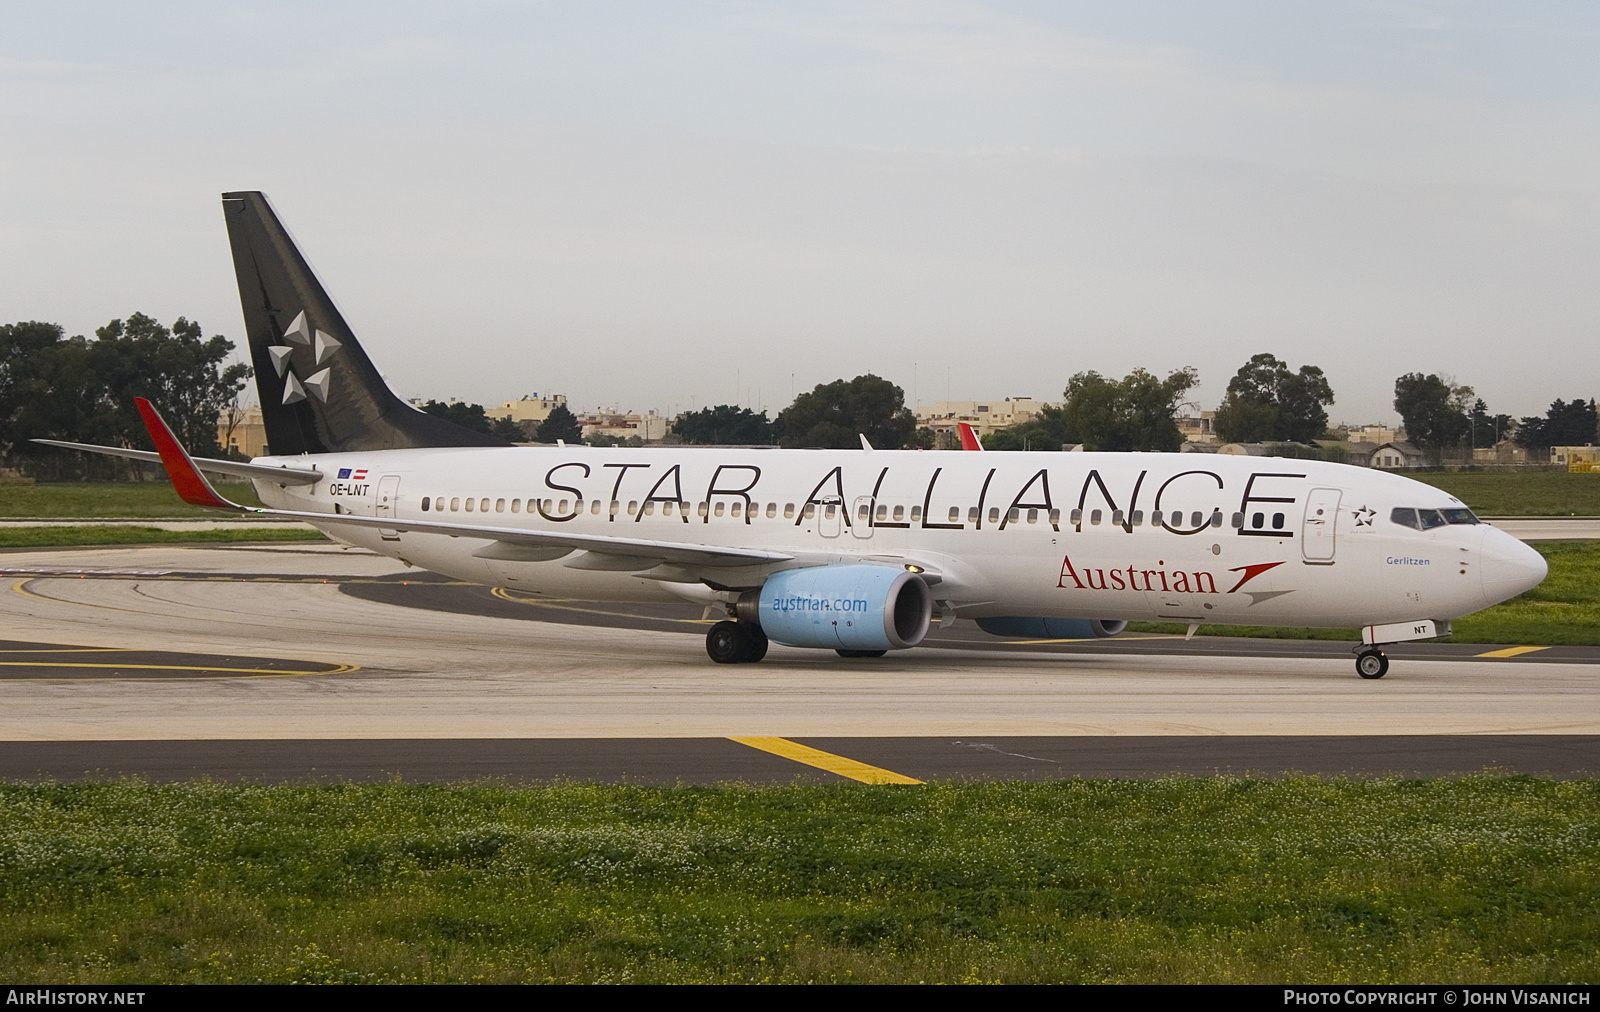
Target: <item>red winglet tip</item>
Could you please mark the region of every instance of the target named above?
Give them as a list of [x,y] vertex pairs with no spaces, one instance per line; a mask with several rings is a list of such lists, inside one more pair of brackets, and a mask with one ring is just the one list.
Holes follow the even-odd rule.
[[979,451],[984,450],[974,429],[970,424],[963,422],[958,422],[958,429],[963,451]]
[[198,506],[235,511],[240,507],[218,495],[194,464],[187,453],[148,399],[136,396],[136,405],[176,492],[187,503]]

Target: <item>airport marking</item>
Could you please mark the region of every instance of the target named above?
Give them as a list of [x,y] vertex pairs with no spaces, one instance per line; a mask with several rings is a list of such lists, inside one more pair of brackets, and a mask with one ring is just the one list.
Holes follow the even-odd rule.
[[613,617],[640,619],[669,623],[699,625],[710,625],[711,621],[699,619],[686,619],[651,616],[641,616],[634,613],[580,606],[570,603],[571,599],[559,599],[529,598],[513,596],[516,592],[507,588],[493,588],[490,595],[509,602],[534,607],[546,607],[551,609]]
[[306,670],[245,668],[200,665],[194,666],[159,664],[124,664],[12,661],[0,661],[0,667],[134,670],[214,672],[233,675],[293,677],[298,676],[341,674],[360,670],[358,665],[340,664],[329,669],[317,671]]
[[864,783],[918,785],[924,782],[907,776],[807,746],[782,737],[770,736],[751,736],[737,737],[729,736],[731,741]]
[[1516,646],[1473,655],[1480,658],[1507,658],[1547,649],[1545,646]]

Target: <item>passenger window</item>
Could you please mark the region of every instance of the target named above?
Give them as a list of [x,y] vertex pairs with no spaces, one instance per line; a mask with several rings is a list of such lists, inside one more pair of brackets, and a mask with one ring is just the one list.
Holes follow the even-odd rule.
[[1020,516],[1020,510],[1017,508],[1010,508],[1007,515],[1008,522],[1015,522],[1019,520]]
[[1143,511],[1135,510],[1131,513],[1130,518],[1131,524],[1135,526],[1143,525],[1144,517]]
[[697,515],[703,518],[708,516],[709,512],[709,504],[703,501],[698,504]]
[[979,519],[979,511],[977,507],[971,507],[968,511],[967,521],[971,523],[977,523]]
[[816,503],[809,502],[804,505],[803,514],[803,519],[811,519],[815,516],[816,508]]
[[674,502],[668,501],[662,503],[662,516],[671,516],[673,513]]
[[597,515],[601,513],[603,505],[601,500],[593,500],[591,508],[591,513]]
[[512,498],[510,506],[510,510],[512,513],[516,513],[520,512],[520,506],[521,502],[520,498]]
[[1274,513],[1272,519],[1272,529],[1279,530],[1283,529],[1285,522],[1285,515],[1281,513]]
[[646,515],[654,515],[654,510],[655,502],[652,500],[646,500],[643,505],[643,513]]
[[465,511],[470,512],[474,510],[475,500],[470,497],[466,499],[465,507]]
[[955,523],[960,522],[960,508],[956,506],[951,506],[949,509],[947,522]]
[[776,517],[778,510],[778,504],[774,502],[768,502],[765,516],[770,519]]
[[1253,514],[1251,518],[1251,525],[1252,529],[1259,529],[1263,528],[1265,523],[1264,514],[1258,512]]
[[1219,511],[1215,511],[1210,518],[1210,526],[1213,528],[1220,528],[1223,523],[1223,514]]
[[1059,524],[1060,514],[1060,509],[1051,509],[1048,514],[1049,522],[1053,525]]
[[735,502],[729,505],[729,515],[733,517],[740,517],[743,503]]
[[1112,524],[1124,525],[1124,514],[1122,510],[1118,509],[1112,511]]
[[1073,509],[1069,515],[1069,522],[1074,525],[1080,525],[1082,522],[1082,509]]
[[425,512],[429,511],[430,497],[423,497],[421,501],[421,510]]
[[716,502],[713,507],[713,515],[719,517],[724,514],[725,505],[721,502]]
[[460,502],[459,497],[453,497],[450,502],[450,507],[451,511],[459,511]]
[[506,501],[503,497],[496,500],[495,509],[496,512],[505,512],[506,506]]
[[795,507],[793,503],[788,503],[784,505],[783,516],[787,519],[793,519],[795,512]]
[[1155,526],[1163,526],[1163,511],[1159,510],[1154,510],[1151,514],[1151,524]]
[[913,522],[921,522],[921,506],[914,506],[911,508],[909,520]]
[[838,508],[837,504],[831,503],[825,504],[824,519],[833,519],[835,516]]
[[621,503],[617,500],[610,500],[609,514],[614,517],[620,514],[621,508]]
[[[1193,511],[1190,516],[1189,526],[1192,528],[1200,528],[1203,523],[1203,514],[1198,511]],[[1281,514],[1275,515],[1274,524],[1275,527],[1281,527]]]
[[904,507],[901,505],[897,505],[893,508],[892,517],[893,521],[898,522],[904,520]]
[[1244,514],[1241,512],[1234,512],[1231,518],[1231,526],[1236,529],[1242,529],[1244,525]]
[[1091,512],[1090,517],[1090,521],[1091,525],[1097,525],[1101,523],[1103,514],[1102,510],[1096,509]]
[[888,506],[881,504],[877,506],[875,518],[878,521],[887,521],[888,517]]
[[988,513],[988,519],[990,523],[994,523],[998,522],[1000,512],[998,507],[990,507]]
[[627,507],[627,513],[629,516],[633,516],[637,515],[638,509],[638,501],[629,501]]
[[554,501],[551,499],[545,499],[542,503],[542,509],[547,514],[554,514]]

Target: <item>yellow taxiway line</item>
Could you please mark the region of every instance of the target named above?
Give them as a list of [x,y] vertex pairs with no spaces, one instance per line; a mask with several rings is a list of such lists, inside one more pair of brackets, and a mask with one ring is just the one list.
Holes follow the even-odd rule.
[[764,736],[730,737],[732,741],[785,758],[862,782],[872,784],[899,784],[916,785],[924,782],[907,776],[807,746],[782,737]]
[[1547,649],[1545,646],[1516,646],[1473,655],[1482,658],[1507,658]]

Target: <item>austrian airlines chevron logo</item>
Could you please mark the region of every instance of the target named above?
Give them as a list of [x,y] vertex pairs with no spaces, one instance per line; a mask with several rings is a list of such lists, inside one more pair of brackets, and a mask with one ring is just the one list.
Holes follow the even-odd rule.
[[[306,400],[309,394],[325,404],[328,396],[332,368],[323,366],[341,347],[341,343],[323,330],[310,327],[302,310],[296,316],[282,336],[283,344],[271,345],[268,349],[275,371],[284,381],[282,403],[286,405]],[[292,358],[297,346],[313,352],[312,368],[322,367],[304,379],[298,377],[292,367]]]
[[[1231,568],[1226,572],[1241,574],[1231,588],[1225,592],[1219,592],[1215,575],[1207,571],[1167,570],[1163,560],[1158,560],[1156,568],[1140,568],[1135,564],[1113,569],[1076,567],[1069,556],[1064,556],[1057,588],[1099,591],[1119,591],[1126,590],[1209,595],[1237,593],[1252,580],[1284,563],[1280,562],[1261,563]],[[1242,592],[1251,599],[1251,606],[1291,592],[1291,590]]]

